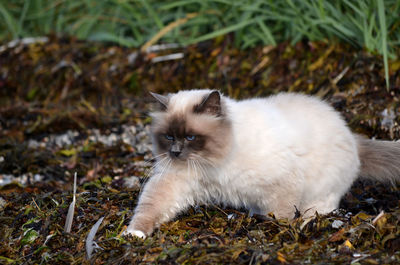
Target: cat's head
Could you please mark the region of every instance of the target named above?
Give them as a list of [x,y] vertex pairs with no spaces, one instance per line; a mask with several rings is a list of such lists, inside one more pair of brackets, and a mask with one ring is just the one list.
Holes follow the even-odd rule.
[[157,100],[160,104],[161,110],[153,113],[152,135],[155,155],[166,155],[171,159],[173,163],[185,163],[191,160],[195,160],[199,162],[211,162],[217,165],[224,160],[231,147],[232,130],[228,112],[225,100],[218,91],[206,90],[191,90],[189,91],[181,91],[175,94],[171,94],[164,96],[155,93],[151,93]]

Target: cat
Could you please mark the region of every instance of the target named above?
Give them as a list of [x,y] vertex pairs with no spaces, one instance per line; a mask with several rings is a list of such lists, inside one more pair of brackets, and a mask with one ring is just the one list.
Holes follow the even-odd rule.
[[349,189],[358,176],[389,182],[400,181],[400,142],[370,140],[352,133],[339,113],[328,104],[314,97],[300,94],[284,93],[266,98],[259,98],[237,101],[221,94],[218,90],[187,90],[165,96],[152,93],[161,105],[161,109],[151,114],[152,118],[152,139],[156,161],[152,175],[141,192],[132,220],[124,233],[144,238],[152,233],[155,227],[173,218],[180,212],[192,205],[214,203],[234,207],[249,209],[251,213],[266,215],[272,211],[277,218],[294,218],[297,210],[305,217],[313,216],[316,212],[326,214],[338,208],[340,199]]

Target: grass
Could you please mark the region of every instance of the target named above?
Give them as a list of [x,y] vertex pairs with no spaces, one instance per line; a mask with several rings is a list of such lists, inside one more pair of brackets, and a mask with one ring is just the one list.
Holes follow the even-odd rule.
[[281,0],[277,1],[267,0],[181,0],[177,1],[133,0],[106,0],[102,1],[86,0],[82,1],[52,0],[17,0],[0,2],[0,42],[23,37],[39,36],[51,34],[75,36],[80,39],[115,43],[129,47],[141,47],[154,41],[179,43],[185,45],[192,44],[233,33],[235,44],[243,49],[261,45],[275,45],[280,42],[289,40],[293,44],[302,40],[319,41],[343,41],[383,56],[387,81],[389,73],[388,58],[396,58],[396,48],[400,43],[400,21],[398,17],[400,10],[400,0],[364,0],[354,1],[348,0],[334,1],[312,0]]

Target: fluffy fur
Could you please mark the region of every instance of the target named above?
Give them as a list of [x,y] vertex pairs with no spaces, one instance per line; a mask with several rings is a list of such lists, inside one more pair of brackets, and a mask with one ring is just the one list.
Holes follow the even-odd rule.
[[165,96],[154,95],[162,106],[162,110],[153,114],[153,133],[154,151],[157,159],[152,176],[142,191],[133,218],[125,233],[143,237],[151,233],[155,227],[169,220],[190,205],[214,203],[236,207],[245,207],[254,213],[265,214],[272,212],[278,217],[294,218],[295,206],[304,216],[312,216],[316,211],[322,215],[338,208],[340,199],[359,175],[383,181],[387,180],[391,181],[400,180],[400,144],[386,141],[372,141],[352,134],[341,117],[331,106],[316,98],[298,94],[279,94],[273,97],[236,101],[211,90],[191,90]]

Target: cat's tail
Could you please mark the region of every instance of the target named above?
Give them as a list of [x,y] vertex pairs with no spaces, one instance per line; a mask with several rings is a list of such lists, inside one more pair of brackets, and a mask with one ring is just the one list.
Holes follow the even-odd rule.
[[360,177],[367,178],[377,180],[383,182],[400,182],[400,142],[385,141],[377,140],[371,140],[357,135],[357,140],[359,156],[361,164],[360,173]]

